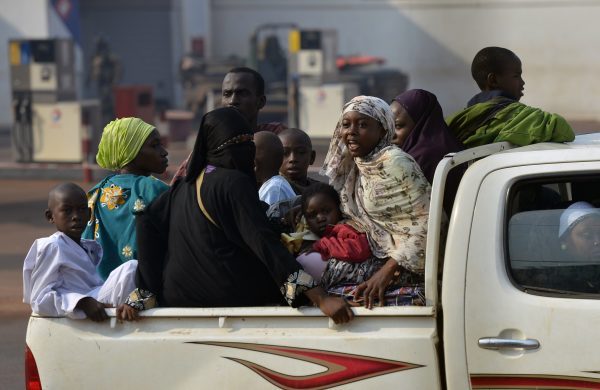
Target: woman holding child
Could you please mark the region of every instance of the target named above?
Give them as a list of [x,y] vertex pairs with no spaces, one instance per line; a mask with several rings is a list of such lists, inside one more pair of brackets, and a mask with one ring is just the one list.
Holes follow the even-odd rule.
[[271,229],[258,197],[254,167],[255,147],[252,141],[253,133],[247,121],[237,109],[226,107],[209,112],[203,117],[185,180],[179,180],[153,203],[138,218],[137,226],[139,246],[138,287],[139,305],[131,301],[132,306],[143,309],[150,292],[155,293],[162,306],[203,307],[249,306],[286,303],[296,307],[308,298],[337,323],[350,321],[353,315],[347,303],[342,299],[328,296],[301,267],[279,241],[279,235]]
[[428,214],[431,188],[418,165],[412,157],[391,143],[394,133],[394,117],[389,105],[379,98],[367,96],[357,96],[345,105],[339,123],[335,130],[321,173],[329,177],[330,182],[340,194],[342,210],[360,230],[366,233],[373,255],[382,260],[381,268],[355,290],[356,297],[365,296],[365,306],[371,308],[377,300],[383,304],[386,290],[393,285],[414,285],[423,281]]

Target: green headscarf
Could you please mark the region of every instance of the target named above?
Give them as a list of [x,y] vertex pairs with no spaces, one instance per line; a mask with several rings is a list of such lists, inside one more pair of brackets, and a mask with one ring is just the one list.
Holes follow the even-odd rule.
[[111,170],[118,170],[123,168],[135,158],[146,140],[155,127],[138,118],[130,117],[113,120],[104,128],[96,159],[99,165],[103,168]]

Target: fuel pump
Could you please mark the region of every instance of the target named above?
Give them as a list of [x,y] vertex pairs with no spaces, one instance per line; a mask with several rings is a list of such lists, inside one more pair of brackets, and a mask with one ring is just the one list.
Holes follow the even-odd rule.
[[[97,144],[94,136],[100,132],[99,105],[97,101],[84,102],[77,99],[75,77],[75,57],[73,42],[68,39],[21,39],[9,41],[9,46],[13,115],[12,139],[16,162],[81,162],[87,158],[82,146],[86,139],[92,138],[92,143]],[[87,136],[89,129],[83,122],[84,117],[94,118],[91,137]]]

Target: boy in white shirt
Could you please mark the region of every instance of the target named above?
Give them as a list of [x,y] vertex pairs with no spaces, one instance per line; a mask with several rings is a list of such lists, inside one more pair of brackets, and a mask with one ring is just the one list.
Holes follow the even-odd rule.
[[261,131],[254,134],[254,142],[256,147],[255,162],[255,173],[259,187],[259,199],[269,205],[293,198],[297,196],[291,186],[285,178],[278,173],[283,160],[283,145],[278,136],[271,132],[265,131]]
[[118,318],[135,319],[129,315],[130,307],[123,304],[131,291],[135,289],[135,274],[137,266],[137,260],[130,260],[114,270],[105,281],[97,274],[96,267],[102,256],[102,247],[93,240],[80,239],[90,215],[86,193],[78,186],[72,183],[65,183],[55,187],[49,193],[48,208],[45,212],[46,219],[55,225],[58,231],[52,235],[35,241],[25,259],[23,272],[24,302],[30,304],[34,313],[45,316],[66,316],[77,319],[88,317],[94,321],[101,321],[108,318],[104,307],[118,307]]

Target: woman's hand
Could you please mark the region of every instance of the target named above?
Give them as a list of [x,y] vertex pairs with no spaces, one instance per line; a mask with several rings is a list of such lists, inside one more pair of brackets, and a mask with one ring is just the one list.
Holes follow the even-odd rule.
[[363,297],[365,301],[364,306],[369,309],[372,309],[376,298],[379,298],[379,306],[384,306],[385,291],[395,278],[395,274],[399,267],[396,261],[390,258],[389,258],[382,268],[378,271],[368,280],[362,283],[355,289],[355,298]]
[[315,287],[305,292],[306,296],[314,303],[316,304],[323,313],[332,319],[337,324],[347,323],[354,318],[354,314],[348,303],[343,298],[328,296],[321,287]]
[[126,321],[136,321],[139,319],[139,315],[137,310],[129,305],[125,304],[122,304],[117,307],[116,312],[117,319],[121,321],[125,320]]
[[350,321],[354,318],[354,314],[351,309],[349,304],[342,298],[338,297],[327,296],[324,297],[319,305],[320,310],[326,315],[332,319],[337,324],[341,324],[346,323]]

